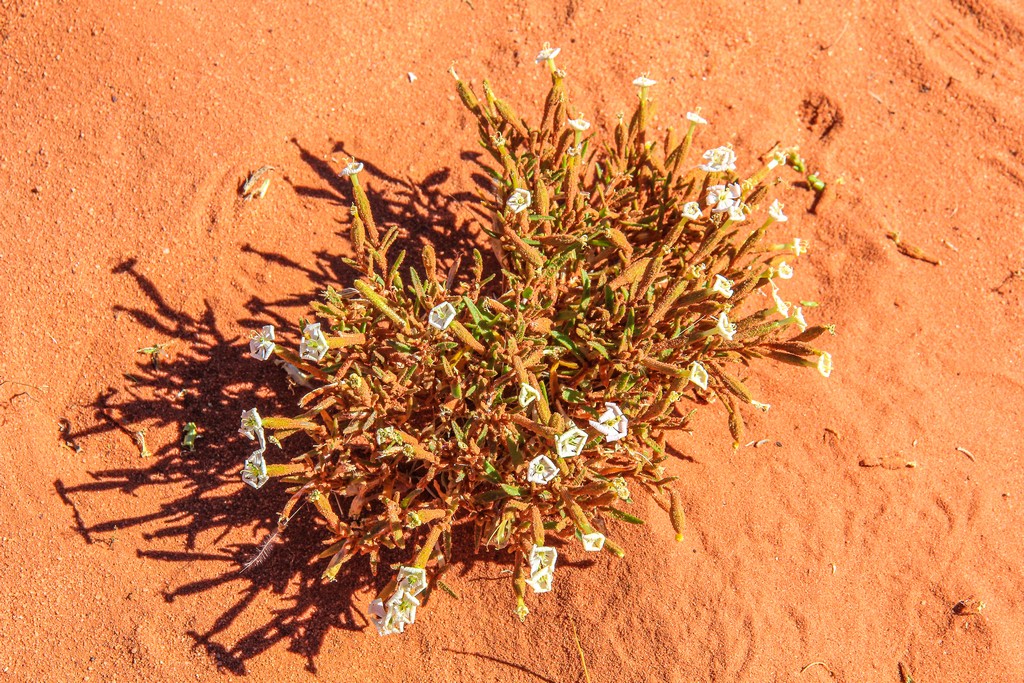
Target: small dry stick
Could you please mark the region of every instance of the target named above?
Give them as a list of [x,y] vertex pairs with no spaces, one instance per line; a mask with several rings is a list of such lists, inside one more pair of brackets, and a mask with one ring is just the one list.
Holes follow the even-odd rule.
[[836,45],[839,41],[845,34],[849,27],[849,22],[847,21],[838,35],[831,43],[826,46],[820,48],[822,52],[829,50]]
[[915,461],[907,461],[895,456],[882,456],[874,458],[864,458],[859,461],[859,466],[867,468],[876,467],[880,467],[891,470],[897,470],[905,468],[916,468],[918,463]]
[[140,456],[143,458],[148,458],[152,456],[152,453],[148,450],[145,439],[145,429],[134,432],[134,437],[136,442],[140,449]]
[[1000,284],[1000,285],[992,289],[992,292],[1001,293],[1004,287],[1015,279],[1024,279],[1024,268],[1020,268],[1010,273]]
[[915,245],[910,244],[902,240],[899,231],[887,231],[887,237],[893,241],[898,251],[903,254],[914,259],[923,261],[936,266],[941,265],[941,261],[927,254],[921,249]]
[[581,645],[574,620],[570,616],[570,623],[572,627],[574,638],[581,661],[581,664],[584,672],[584,676],[586,683],[590,683],[589,671],[588,670],[585,659],[584,652]]
[[[48,385],[44,385],[38,386],[21,382],[10,380],[0,380],[0,386],[10,383],[11,384],[35,389],[43,393],[49,388]],[[28,391],[23,391],[11,395],[8,401],[11,401],[15,398],[22,395],[26,395],[33,400],[39,400]]]
[[816,665],[822,666],[831,676],[832,672],[823,661],[814,661],[804,667],[800,672],[802,674],[812,667]]
[[270,177],[266,178],[258,187],[257,182],[267,173],[274,170],[274,166],[266,165],[251,173],[240,189],[240,193],[246,201],[253,199],[261,199],[265,195],[270,183]]
[[972,462],[976,462],[975,456],[968,450],[961,446],[957,446],[956,450],[966,455]]

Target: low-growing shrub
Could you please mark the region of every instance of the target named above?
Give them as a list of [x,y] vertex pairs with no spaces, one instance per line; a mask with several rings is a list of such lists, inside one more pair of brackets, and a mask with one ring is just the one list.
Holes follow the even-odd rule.
[[[577,539],[585,550],[624,555],[608,521],[640,522],[627,510],[632,490],[645,489],[668,513],[681,540],[685,513],[665,467],[665,431],[684,429],[695,406],[716,402],[724,408],[735,444],[743,437],[743,404],[766,411],[739,377],[753,361],[767,359],[831,372],[831,355],[812,344],[831,327],[808,324],[801,308],[785,301],[777,281],[793,277],[791,261],[806,251],[806,242],[767,243],[772,224],[788,220],[769,193],[796,150],[775,149],[745,178],[737,174],[737,156],[728,145],[707,150],[695,163],[689,153],[704,122],[699,113],[687,113],[682,135],[670,128],[662,143],[650,135],[653,81],[641,75],[637,107],[629,119],[620,118],[611,137],[601,144],[567,95],[565,74],[553,64],[558,51],[547,47],[537,59],[550,69],[552,82],[537,126],[528,123],[484,81],[482,98],[452,70],[461,100],[477,121],[482,146],[494,161],[492,193],[481,198],[494,269],[477,249],[443,271],[430,245],[411,267],[405,251],[391,254],[400,227],[384,230],[375,222],[355,160],[344,167],[354,198],[351,214],[354,280],[342,290],[329,287],[313,306],[320,322],[303,322],[298,352],[277,345],[272,326],[254,334],[249,350],[259,360],[278,355],[295,375],[312,383],[295,417],[260,417],[255,408],[242,414],[242,433],[260,444],[242,469],[242,480],[256,488],[277,477],[292,495],[279,515],[279,532],[303,502],[316,509],[327,535],[323,579],[333,580],[343,563],[365,554],[376,572],[383,548],[405,552],[408,558],[369,608],[380,634],[399,632],[414,621],[417,607],[453,560],[452,527],[471,524],[479,546],[510,552],[517,615],[527,616],[526,586],[539,593],[551,590],[559,544]],[[266,448],[268,439],[292,453],[275,463]]]

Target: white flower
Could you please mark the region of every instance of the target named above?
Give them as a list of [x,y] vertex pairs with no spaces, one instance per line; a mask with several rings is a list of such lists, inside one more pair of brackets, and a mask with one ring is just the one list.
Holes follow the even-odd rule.
[[415,623],[416,609],[421,603],[412,593],[399,588],[391,597],[386,604],[379,597],[370,602],[368,610],[371,622],[375,625],[380,636],[384,636],[399,633],[404,633],[405,626]]
[[789,317],[789,305],[780,297],[778,286],[771,280],[768,281],[772,289],[772,295],[776,306],[776,310],[784,317]]
[[794,238],[791,248],[795,257],[808,253],[809,245],[808,241],[798,238]]
[[776,152],[772,157],[767,164],[767,168],[771,170],[781,165],[783,166],[786,164],[787,156],[784,152]]
[[530,578],[526,579],[525,583],[531,587],[537,593],[545,593],[551,590],[553,578],[553,571],[546,570],[541,572],[531,573]]
[[529,462],[527,473],[527,480],[531,483],[545,485],[551,481],[559,472],[557,466],[547,457],[543,455],[539,455]]
[[356,162],[353,158],[340,173],[341,176],[349,177],[357,174],[364,169],[364,164],[360,162]]
[[831,354],[827,352],[822,352],[818,359],[817,368],[821,375],[827,378],[830,376],[833,366]]
[[736,325],[729,322],[726,312],[722,311],[719,315],[715,329],[723,338],[731,341],[736,331]]
[[801,332],[805,331],[808,326],[806,321],[802,312],[802,308],[798,306],[795,308],[795,312],[792,316],[797,324]]
[[741,222],[745,221],[747,217],[741,202],[738,202],[730,207],[728,212],[730,220],[736,222]]
[[379,635],[384,636],[403,632],[395,622],[396,612],[386,609],[383,602],[380,598],[375,598],[369,605],[368,610],[371,621],[377,629]]
[[727,211],[739,202],[742,192],[739,183],[732,183],[728,185],[717,185],[709,188],[706,200],[707,205],[716,213]]
[[414,596],[419,595],[427,586],[426,572],[422,568],[402,566],[399,570],[397,580],[399,590],[403,590]]
[[457,313],[453,305],[449,302],[444,302],[432,308],[428,316],[428,322],[430,326],[442,331],[446,329],[454,319]]
[[752,400],[751,403],[752,406],[766,413],[768,412],[771,406],[770,404],[756,401]]
[[605,406],[606,410],[600,417],[598,421],[590,420],[589,425],[604,435],[607,443],[612,443],[626,436],[628,431],[628,419],[623,413],[617,404],[605,402]]
[[574,130],[582,132],[588,130],[591,126],[590,122],[586,121],[581,115],[578,119],[568,119],[568,125],[574,129]]
[[507,200],[506,205],[513,213],[519,213],[529,208],[532,201],[532,195],[528,190],[521,188],[516,188]]
[[789,218],[782,212],[783,206],[776,198],[770,206],[768,212],[770,217],[776,222],[786,222]]
[[708,123],[704,118],[699,115],[699,107],[697,112],[686,112],[686,119],[694,124],[705,125]]
[[404,632],[405,625],[411,625],[415,622],[416,610],[420,604],[420,600],[410,593],[400,588],[398,588],[386,604],[388,611],[387,617],[390,617],[400,632]]
[[262,420],[256,407],[242,412],[241,417],[241,424],[239,432],[241,435],[245,436],[251,440],[257,440],[257,435],[263,431],[262,424]]
[[682,215],[689,220],[694,221],[699,220],[702,215],[702,211],[698,202],[692,201],[684,204],[682,211]]
[[540,546],[534,545],[531,550],[530,561],[531,573],[547,569],[553,571],[556,563],[558,554],[556,549],[552,547]]
[[541,397],[539,390],[528,384],[522,384],[521,387],[518,399],[519,405],[524,408],[529,406],[533,402]]
[[311,380],[310,382],[311,375],[301,371],[294,365],[279,359],[277,362],[283,368],[290,379],[298,385],[305,387],[313,387]]
[[736,154],[732,149],[726,146],[720,147],[708,150],[702,156],[708,162],[697,167],[707,172],[719,172],[735,170]]
[[621,500],[630,501],[631,497],[626,480],[620,476],[612,480],[612,490]]
[[299,352],[300,358],[317,362],[321,360],[327,352],[328,348],[328,344],[326,338],[321,330],[321,323],[313,323],[307,324],[303,331],[303,337],[300,343]]
[[791,279],[794,273],[793,268],[784,261],[780,261],[776,268],[778,275],[781,279]]
[[708,387],[708,375],[707,371],[702,364],[694,360],[689,367],[689,381],[694,383],[702,389],[706,390]]
[[560,48],[556,47],[552,47],[547,43],[545,43],[542,50],[540,51],[534,61],[539,64],[555,58],[560,52]]
[[273,325],[266,325],[258,332],[252,332],[249,344],[250,355],[255,358],[262,361],[267,360],[273,352],[275,348],[275,330]]
[[262,449],[254,452],[247,458],[241,471],[241,477],[243,482],[257,489],[261,488],[268,480],[267,469]]
[[643,74],[634,80],[632,84],[637,87],[644,88],[650,87],[656,84],[656,81],[648,78],[646,74]]
[[584,448],[588,437],[587,433],[573,424],[569,429],[557,437],[556,441],[556,445],[558,456],[562,458],[566,458],[578,456]]
[[599,532],[595,531],[591,533],[581,535],[581,540],[586,551],[591,552],[596,552],[602,549],[606,539],[604,535]]
[[242,412],[239,433],[249,439],[258,441],[260,446],[259,450],[262,452],[266,447],[265,437],[261,419],[256,408]]
[[719,274],[716,273],[713,288],[712,286],[712,291],[720,294],[729,299],[734,293],[732,288],[734,281],[728,279]]

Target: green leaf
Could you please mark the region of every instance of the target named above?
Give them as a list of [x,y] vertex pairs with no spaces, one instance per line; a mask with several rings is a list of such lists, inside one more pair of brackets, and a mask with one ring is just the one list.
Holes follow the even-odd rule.
[[497,501],[510,496],[510,494],[500,488],[498,489],[493,489],[476,495],[473,500],[477,503],[487,503]]
[[403,509],[408,509],[409,505],[424,491],[421,489],[415,489],[415,490],[400,500],[400,507]]
[[571,351],[576,355],[585,361],[585,357],[577,345],[565,334],[557,330],[551,330],[549,333],[551,337],[555,339],[560,344]]
[[513,465],[518,466],[524,462],[522,453],[519,447],[518,438],[507,434],[506,439],[507,450],[511,457]]
[[584,401],[585,397],[583,394],[576,390],[566,387],[561,387],[561,398],[568,403],[580,403]]
[[450,587],[445,583],[439,579],[436,580],[436,585],[447,593],[452,597],[456,599],[460,599],[460,596]]
[[[456,421],[452,420],[449,424],[451,425],[452,430],[455,434],[457,442],[465,447],[465,441],[466,441],[464,432]],[[458,384],[453,386],[459,386]]]
[[630,373],[624,373],[620,378],[617,387],[620,393],[625,393],[631,390],[636,385],[640,378]]
[[417,350],[415,348],[407,344],[400,342],[396,340],[390,340],[389,344],[396,350],[407,353],[413,353]]
[[483,464],[484,473],[484,477],[496,484],[501,484],[501,477],[497,470],[489,461],[485,460]]
[[404,384],[410,380],[413,375],[419,368],[419,363],[409,366],[403,374],[400,381]]
[[608,509],[608,512],[613,516],[621,520],[632,524],[641,525],[645,524],[644,520],[613,507]]
[[607,360],[611,360],[610,355],[606,347],[599,343],[593,340],[588,340],[587,343],[589,347],[593,349],[603,357]]
[[474,323],[478,326],[482,324],[490,324],[493,320],[489,317],[485,316],[468,296],[463,295],[463,299],[469,311]]

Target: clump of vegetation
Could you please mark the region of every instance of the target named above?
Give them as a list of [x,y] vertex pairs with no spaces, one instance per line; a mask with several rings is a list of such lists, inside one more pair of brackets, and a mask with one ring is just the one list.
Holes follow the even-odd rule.
[[[685,520],[680,498],[664,468],[666,431],[684,429],[696,405],[716,403],[724,407],[734,442],[743,438],[743,404],[767,411],[740,378],[753,361],[769,359],[831,373],[831,356],[813,344],[830,326],[808,324],[801,307],[785,302],[777,282],[794,276],[791,261],[807,250],[806,241],[766,244],[772,225],[787,220],[778,201],[769,202],[769,192],[796,151],[776,149],[745,179],[736,172],[736,155],[729,146],[713,148],[691,162],[691,146],[705,121],[697,112],[687,113],[684,132],[669,129],[663,143],[651,136],[652,79],[639,77],[637,107],[628,120],[621,117],[610,139],[601,144],[568,96],[565,74],[553,64],[558,49],[546,48],[537,59],[550,69],[552,83],[537,125],[531,125],[484,81],[482,97],[452,71],[462,101],[478,123],[481,144],[494,160],[493,193],[479,201],[491,221],[483,227],[498,267],[490,270],[478,249],[444,270],[429,245],[414,259],[392,250],[400,228],[383,231],[375,221],[354,160],[342,172],[352,186],[351,241],[356,256],[347,263],[359,274],[347,289],[328,288],[313,307],[321,322],[303,321],[299,352],[279,346],[270,325],[252,336],[250,353],[263,361],[275,354],[315,386],[298,401],[302,412],[292,417],[260,417],[255,409],[244,412],[241,432],[260,444],[246,462],[241,477],[257,489],[276,476],[292,495],[279,515],[278,532],[304,503],[317,511],[327,536],[323,578],[331,581],[350,559],[367,554],[376,573],[384,548],[409,557],[369,608],[380,634],[402,632],[452,561],[452,528],[468,524],[480,546],[510,553],[517,615],[527,616],[527,586],[539,593],[551,590],[559,545],[578,539],[584,550],[624,555],[610,520],[642,523],[627,510],[632,492],[642,487],[668,512],[680,541]],[[267,463],[266,442],[303,450],[284,462]]]

